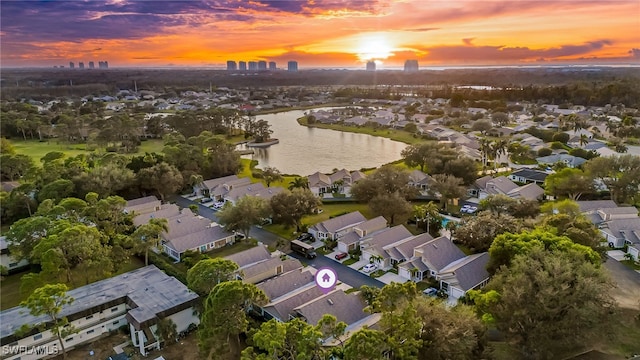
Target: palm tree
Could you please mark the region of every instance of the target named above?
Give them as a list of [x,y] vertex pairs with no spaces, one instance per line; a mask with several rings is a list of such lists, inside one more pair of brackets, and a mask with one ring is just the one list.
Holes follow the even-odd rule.
[[488,158],[491,153],[491,142],[490,140],[486,138],[482,138],[480,141],[480,147],[479,149],[482,155],[483,169],[487,167]]
[[439,215],[439,206],[433,202],[428,203],[423,205],[418,205],[414,206],[414,215],[417,222],[420,221],[426,222],[426,230],[429,234],[430,222]]
[[297,177],[291,181],[288,187],[289,190],[293,190],[295,188],[304,188],[302,189],[309,188],[308,178],[304,177]]
[[581,146],[583,146],[589,143],[589,139],[587,135],[585,134],[581,134],[579,140],[580,147]]
[[500,139],[502,140],[497,140],[492,143],[490,147],[491,151],[494,161],[494,169],[497,169],[498,157],[501,155],[506,155],[508,146],[508,141],[504,139]]
[[167,219],[157,219],[150,219],[149,223],[142,225],[136,229],[132,236],[137,242],[136,246],[139,252],[145,252],[145,266],[148,265],[148,253],[150,249],[159,247],[160,241],[160,235],[164,232],[168,232],[168,223]]

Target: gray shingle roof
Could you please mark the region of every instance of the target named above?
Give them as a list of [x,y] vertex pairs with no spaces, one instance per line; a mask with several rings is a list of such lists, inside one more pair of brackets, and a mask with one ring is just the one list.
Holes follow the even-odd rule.
[[243,268],[248,265],[262,261],[271,258],[271,253],[267,249],[266,245],[258,245],[258,246],[251,248],[235,254],[230,255],[225,258],[234,262],[238,264],[239,268]]
[[489,275],[486,269],[489,259],[489,255],[487,252],[468,256],[450,264],[441,270],[439,275],[442,276],[449,274],[453,275],[457,281],[458,287],[466,291],[473,288],[489,278]]
[[335,316],[338,322],[342,321],[348,325],[360,320],[368,316],[363,310],[366,304],[356,293],[347,294],[342,290],[337,290],[295,309],[295,311],[304,317],[310,325],[316,325],[321,318],[326,314],[330,314]]
[[442,236],[428,242],[421,246],[416,248],[416,250],[422,251],[422,261],[432,270],[438,271],[438,272],[449,264],[466,256],[457,246],[456,247],[450,239],[444,236]]
[[277,298],[314,281],[314,275],[307,271],[299,270],[294,270],[268,280],[262,282],[256,285],[259,288],[264,291],[267,296],[272,300]]
[[[179,207],[175,204],[165,204],[160,206],[160,210],[155,211],[138,215],[133,219],[134,225],[139,226],[143,224],[147,224],[151,218],[158,218],[167,219],[176,216],[180,215],[181,212]],[[186,210],[190,211],[189,209]]]
[[167,243],[175,250],[181,253],[187,250],[192,249],[236,235],[227,231],[218,225],[217,225],[203,229],[204,230],[194,232],[178,237],[167,240]]
[[[619,239],[626,239],[633,231],[640,232],[640,218],[637,217],[632,219],[617,219],[604,222],[605,226],[602,230],[608,232],[614,236]],[[629,239],[633,244],[634,240]]]
[[544,172],[531,169],[523,168],[512,173],[511,175],[521,177],[535,181],[544,182],[548,174]]
[[317,229],[317,231],[327,233],[335,233],[343,229],[354,226],[363,222],[367,220],[360,212],[356,211],[350,213],[333,218],[322,222],[311,227]]
[[279,257],[272,257],[264,261],[253,264],[243,268],[242,270],[245,280],[261,274],[273,271],[273,275],[277,275],[275,269],[279,266],[283,266],[283,272],[288,272],[296,269],[300,269],[303,267],[299,260],[292,258],[288,258],[283,260]]
[[[163,312],[171,314],[171,310],[181,305],[195,300],[199,297],[176,279],[167,275],[152,264],[133,271],[71,290],[66,293],[76,300],[71,304],[63,307],[60,316],[67,317],[72,320],[74,315],[99,308],[104,305],[115,306],[119,304],[127,303],[134,308],[128,312],[138,323],[150,320],[159,313]],[[30,315],[29,310],[21,307],[15,307],[0,312],[0,335],[2,339],[11,335],[24,324],[33,325],[48,322],[48,316],[36,316]]]
[[294,309],[299,306],[307,303],[317,298],[323,294],[320,288],[316,286],[312,286],[301,292],[300,292],[295,295],[277,302],[277,303],[266,306],[263,309],[279,320],[284,321],[289,321],[289,315],[294,315]]
[[594,200],[592,201],[577,201],[577,203],[581,212],[586,212],[604,208],[614,208],[618,206],[613,200]]
[[414,249],[424,244],[429,241],[433,240],[433,237],[427,233],[423,233],[396,244],[392,244],[384,248],[388,253],[392,259],[399,260],[405,260],[410,259],[413,255]]

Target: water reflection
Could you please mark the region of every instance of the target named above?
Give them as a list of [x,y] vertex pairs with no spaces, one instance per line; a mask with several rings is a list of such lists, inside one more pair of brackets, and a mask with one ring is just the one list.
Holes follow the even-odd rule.
[[403,143],[379,137],[364,134],[348,133],[325,129],[304,127],[298,124],[296,119],[303,116],[304,112],[300,110],[257,116],[258,119],[264,119],[270,123],[273,131],[273,137],[280,139],[280,143],[264,149],[254,148],[254,154],[244,157],[257,160],[261,168],[268,166],[274,167],[286,174],[297,174],[301,176],[306,176],[317,171],[328,173],[337,168],[344,168],[351,170],[376,167],[399,159],[401,152],[407,145]]

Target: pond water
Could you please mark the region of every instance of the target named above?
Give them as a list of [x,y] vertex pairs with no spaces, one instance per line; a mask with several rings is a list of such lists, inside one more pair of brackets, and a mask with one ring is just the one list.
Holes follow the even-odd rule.
[[252,148],[255,154],[242,156],[259,162],[258,168],[274,167],[284,174],[296,174],[302,176],[307,176],[317,171],[329,173],[334,169],[358,170],[362,168],[372,168],[401,159],[401,152],[407,145],[403,143],[375,136],[324,129],[306,127],[298,124],[296,120],[304,115],[304,111],[299,110],[256,116],[260,119],[268,121],[273,131],[272,137],[279,139],[279,143],[266,148]]

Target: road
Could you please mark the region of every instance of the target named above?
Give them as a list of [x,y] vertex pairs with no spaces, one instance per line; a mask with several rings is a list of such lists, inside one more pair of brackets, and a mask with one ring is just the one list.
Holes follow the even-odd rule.
[[640,273],[637,272],[627,267],[623,264],[610,257],[609,256],[604,265],[616,285],[611,294],[621,307],[633,309],[640,309]]
[[[326,257],[321,255],[313,259],[308,259],[296,253],[290,253],[289,255],[317,269],[324,267],[331,267],[338,275],[339,281],[343,282],[355,288],[365,285],[376,287],[383,287],[385,284],[371,277],[349,267],[341,264]],[[193,204],[199,205],[199,214],[216,222],[219,222],[215,212],[210,208],[180,196],[175,196],[167,200],[181,207],[186,208]],[[250,236],[255,239],[269,246],[275,247],[280,237],[259,227],[253,226],[250,231]]]
[[355,288],[359,288],[363,285],[380,288],[386,285],[380,281],[373,278],[349,267],[341,264],[326,257],[327,256],[320,255],[313,259],[309,259],[297,253],[290,253],[289,255],[317,269],[325,267],[329,267],[335,271],[338,276],[338,280]]

